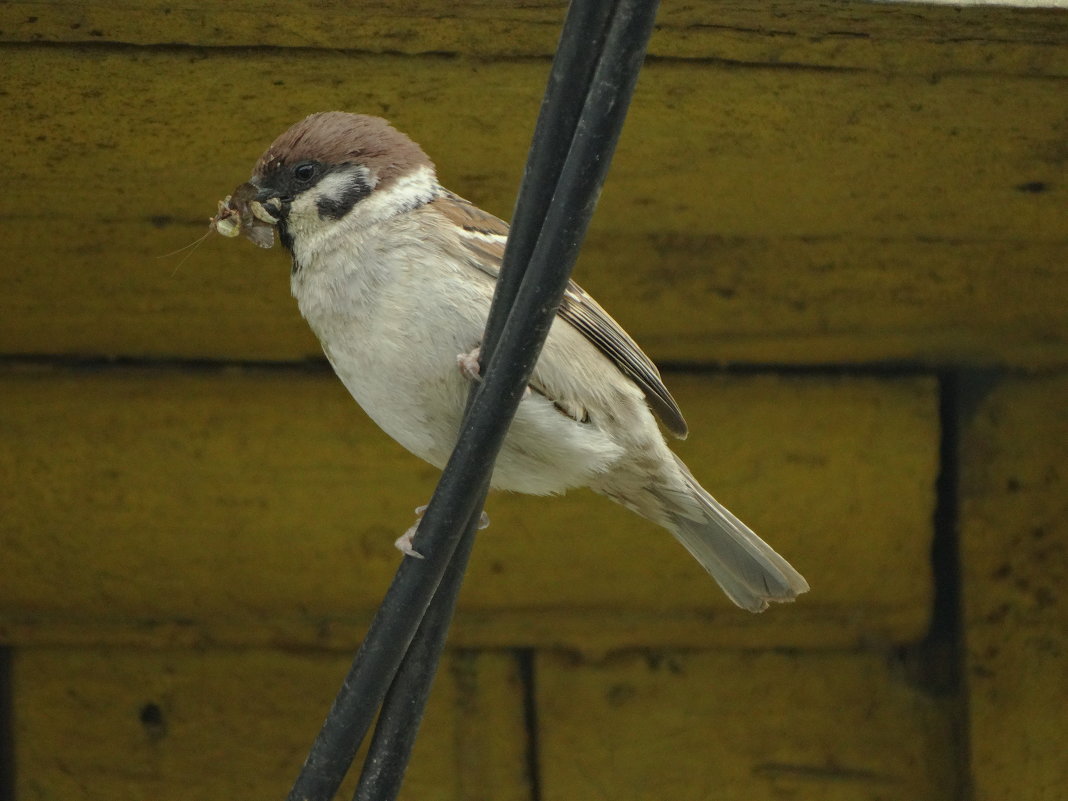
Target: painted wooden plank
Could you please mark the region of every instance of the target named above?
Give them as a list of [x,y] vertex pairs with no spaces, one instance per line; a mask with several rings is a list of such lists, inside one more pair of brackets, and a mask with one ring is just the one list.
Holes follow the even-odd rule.
[[955,797],[955,764],[950,717],[940,701],[909,683],[892,659],[877,653],[661,652],[621,655],[601,663],[580,663],[563,655],[538,654],[537,673],[541,797],[548,801],[578,798],[648,799],[667,798],[689,801],[781,798],[844,801],[906,798],[936,801]]
[[[892,361],[1043,365],[1068,362],[1068,345],[1061,319],[1068,288],[1056,265],[1068,259],[1068,229],[1060,171],[1065,125],[1062,80],[948,73],[937,81],[909,74],[734,67],[667,60],[648,65],[577,276],[661,359],[710,362],[813,363]],[[8,289],[0,299],[0,352],[286,360],[318,352],[287,299],[285,257],[238,242],[210,240],[187,260],[157,258],[198,238],[217,199],[246,177],[254,159],[275,134],[310,110],[339,107],[387,114],[424,143],[440,164],[442,181],[500,215],[508,216],[545,76],[545,63],[309,52],[139,50],[130,48],[18,47],[5,54],[8,93],[0,96],[0,112],[9,122],[8,181],[20,189],[0,196],[0,230],[8,249],[0,271]],[[351,87],[322,77],[360,75]]]
[[[298,653],[252,650],[31,649],[16,651],[12,668],[17,797],[26,801],[54,799],[158,799],[281,798],[288,792],[347,667],[345,656],[309,651]],[[443,661],[400,798],[441,801],[525,801],[531,797],[527,773],[523,691],[514,657],[507,653],[453,653]],[[350,799],[356,780],[352,776],[337,797]]]
[[[1068,302],[1064,278],[1045,266],[1062,260],[1064,245],[1038,242],[978,243],[781,239],[697,237],[617,236],[599,232],[590,239],[576,276],[657,361],[692,363],[815,364],[882,362],[1058,364],[1067,357],[1060,311]],[[193,226],[154,227],[138,223],[83,224],[43,250],[36,244],[49,236],[50,224],[29,222],[19,231],[3,269],[12,281],[1,299],[0,346],[5,352],[219,360],[322,361],[321,348],[299,314],[288,290],[288,261],[279,253],[262,253],[246,243],[211,239],[188,257],[158,258],[200,236]]]
[[[401,558],[391,543],[413,520],[412,509],[430,497],[437,471],[403,452],[368,421],[332,376],[320,371],[241,369],[8,369],[0,380],[5,413],[0,422],[0,504],[5,509],[0,538],[7,578],[0,586],[0,636],[12,642],[274,643],[349,648],[377,604]],[[863,641],[911,641],[926,629],[931,591],[928,561],[938,448],[937,389],[929,379],[681,375],[667,377],[691,425],[692,436],[676,449],[713,492],[797,565],[814,589],[797,604],[754,617],[735,609],[668,534],[589,492],[561,498],[492,497],[492,525],[481,537],[461,601],[456,642],[483,645],[563,645],[597,651],[633,644],[843,645]]]
[[1068,455],[1068,376],[1005,379],[982,398],[961,434],[961,527],[972,765],[976,801],[991,801],[1011,795],[1024,801],[1060,798],[1068,781],[1068,732],[1064,724],[1064,702],[1068,695],[1068,672],[1063,668],[1068,641],[1068,544],[1068,480],[1063,472]]
[[[735,68],[655,61],[644,72],[599,213],[604,230],[661,235],[664,247],[677,235],[826,237],[857,234],[881,237],[1062,240],[1065,229],[1058,203],[1056,138],[1065,122],[1058,79],[950,74],[935,82],[911,75]],[[18,221],[47,218],[59,228],[72,217],[124,221],[175,220],[193,223],[215,213],[214,201],[247,177],[256,158],[278,133],[310,111],[338,108],[386,115],[423,144],[440,166],[442,181],[500,214],[509,213],[547,70],[545,63],[312,52],[297,60],[287,53],[207,51],[202,55],[126,48],[24,47],[6,54],[8,92],[0,103],[10,123],[12,181],[35,187],[32,206],[19,193],[0,197],[0,211]],[[343,83],[349,73],[362,76],[351,89]]]
[[[755,3],[750,0],[728,0],[715,3],[662,4],[650,49],[652,56],[774,65],[784,67],[811,66],[933,73],[960,70],[1068,74],[1064,9],[938,8],[923,4],[852,2],[830,4],[801,0]],[[554,51],[566,4],[560,1],[537,3],[497,0],[456,4],[443,0],[363,2],[357,14],[344,2],[292,2],[265,14],[262,5],[250,0],[234,0],[226,5],[150,0],[134,7],[116,2],[12,2],[0,6],[0,42],[102,43],[111,42],[145,45],[239,46],[342,49],[379,53],[461,53],[489,57],[546,57]]]

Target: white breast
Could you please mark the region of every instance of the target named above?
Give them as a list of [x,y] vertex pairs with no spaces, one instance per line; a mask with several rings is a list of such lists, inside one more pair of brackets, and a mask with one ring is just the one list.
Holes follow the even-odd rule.
[[[456,357],[478,346],[491,298],[492,282],[477,275],[470,265],[449,259],[404,221],[389,225],[389,229],[350,238],[348,247],[317,256],[293,274],[292,289],[302,314],[307,319],[341,381],[369,416],[388,434],[408,450],[439,468],[443,467],[453,447],[470,386],[457,367]],[[493,484],[499,488],[538,494],[554,493],[586,484],[622,454],[622,448],[597,426],[572,420],[541,395],[530,393],[521,404],[495,469]]]

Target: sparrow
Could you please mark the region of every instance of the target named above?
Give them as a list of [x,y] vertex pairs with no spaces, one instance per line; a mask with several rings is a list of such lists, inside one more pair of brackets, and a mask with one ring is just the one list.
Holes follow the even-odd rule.
[[[220,206],[216,229],[230,237],[242,233],[262,246],[272,245],[274,229],[292,258],[291,291],[335,372],[354,399],[383,430],[412,453],[440,469],[452,453],[472,381],[478,379],[478,351],[508,236],[509,225],[438,184],[434,165],[420,146],[379,117],[341,112],[312,113],[280,135],[257,161],[251,178]],[[494,467],[492,488],[546,496],[585,486],[669,530],[738,606],[756,613],[807,591],[808,583],[792,566],[704,489],[668,446],[657,420],[669,434],[685,438],[688,425],[653,363],[623,329],[589,294],[570,282]],[[411,554],[410,538],[398,546]]]

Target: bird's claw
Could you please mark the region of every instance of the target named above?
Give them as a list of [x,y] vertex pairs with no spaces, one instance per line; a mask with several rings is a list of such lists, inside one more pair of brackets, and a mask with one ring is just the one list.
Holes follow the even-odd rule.
[[[397,549],[407,556],[421,559],[425,558],[423,554],[415,550],[412,543],[415,535],[417,534],[419,522],[417,521],[415,525],[411,526],[406,532],[396,539],[394,544]],[[489,526],[490,522],[487,513],[483,510],[480,515],[476,530],[483,530]],[[416,515],[421,518],[429,505],[421,505],[414,510]]]
[[425,557],[413,548],[412,541],[418,530],[418,524],[412,526],[394,542],[396,548],[401,551],[404,555],[420,559]]
[[462,375],[468,379],[474,381],[481,381],[480,369],[480,347],[477,347],[470,352],[457,355],[457,364]]
[[[481,381],[480,347],[477,347],[468,353],[457,355],[457,363],[462,375],[472,381]],[[523,399],[527,398],[531,393],[531,388],[528,386],[524,388]]]

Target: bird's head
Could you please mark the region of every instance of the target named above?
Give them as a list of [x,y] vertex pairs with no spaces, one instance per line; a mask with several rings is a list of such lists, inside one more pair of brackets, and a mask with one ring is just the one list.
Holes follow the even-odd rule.
[[437,188],[433,164],[417,143],[379,117],[340,112],[323,112],[310,115],[280,135],[258,160],[244,191],[253,215],[259,222],[277,226],[282,243],[296,256],[298,250],[318,248],[345,232],[355,232],[431,200]]

